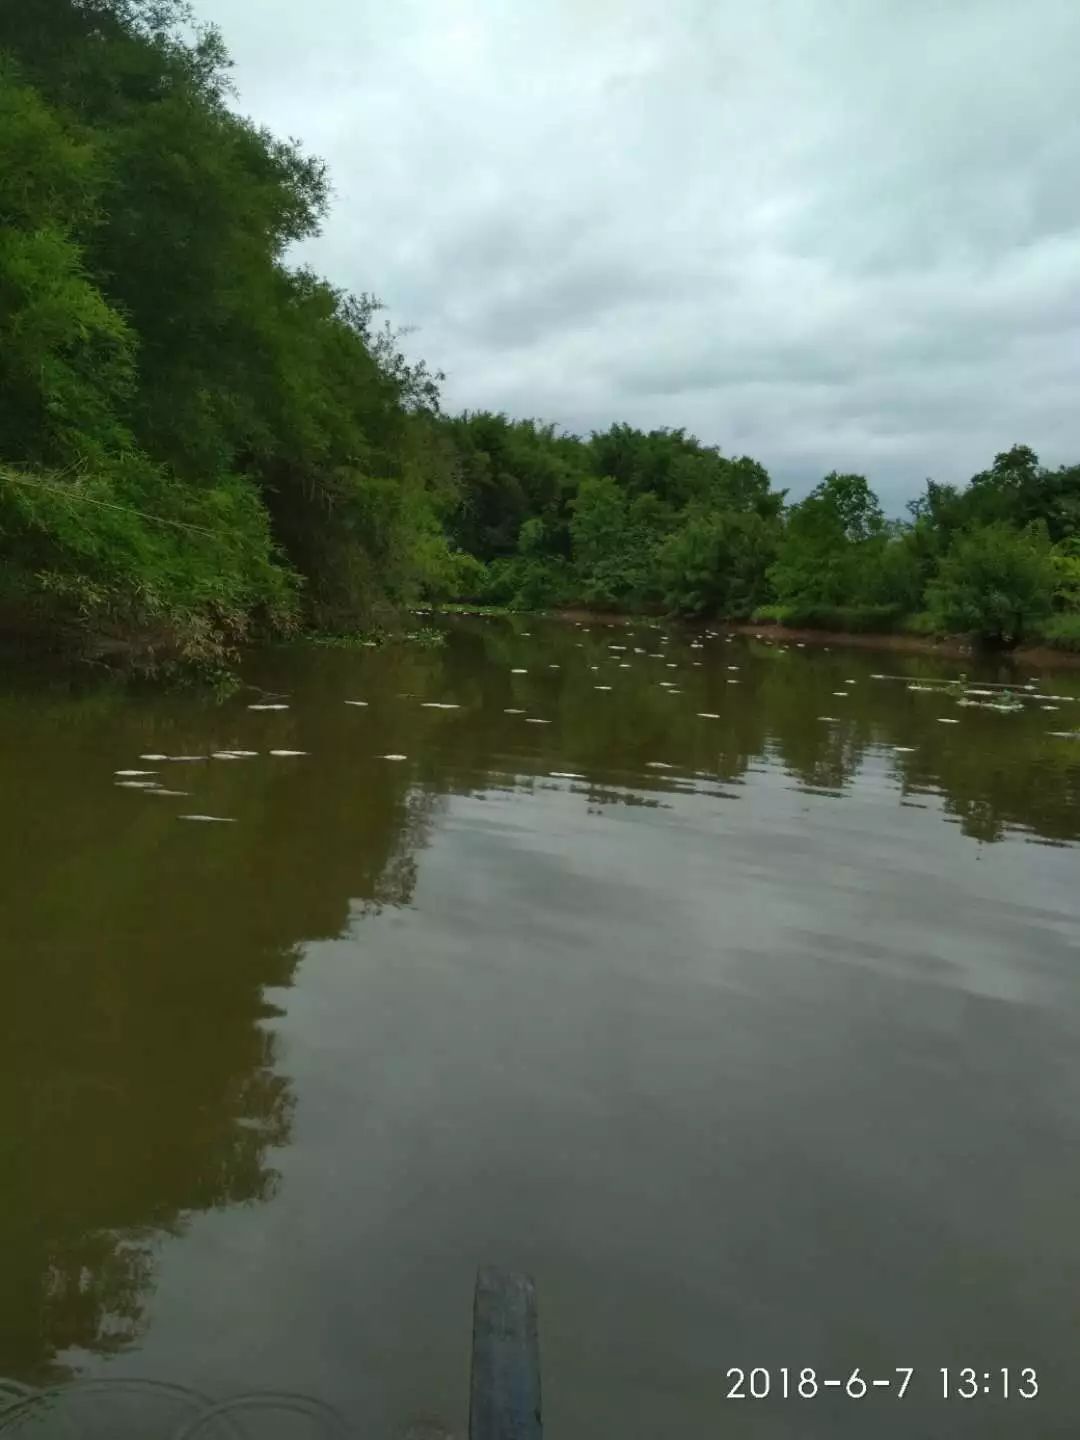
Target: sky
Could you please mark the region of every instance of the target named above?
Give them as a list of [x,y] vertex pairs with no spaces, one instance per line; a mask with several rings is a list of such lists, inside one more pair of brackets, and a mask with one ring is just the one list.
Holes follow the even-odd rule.
[[379,295],[396,325],[413,327],[406,348],[446,372],[444,407],[537,417],[581,434],[616,422],[685,428],[729,455],[751,454],[797,497],[833,468],[865,473],[893,513],[931,477],[961,483],[1014,443],[1031,444],[1046,465],[1080,461],[1080,0],[558,0],[195,0],[196,15],[219,26],[233,57],[238,109],[328,161],[334,199],[321,233],[295,254],[339,286]]

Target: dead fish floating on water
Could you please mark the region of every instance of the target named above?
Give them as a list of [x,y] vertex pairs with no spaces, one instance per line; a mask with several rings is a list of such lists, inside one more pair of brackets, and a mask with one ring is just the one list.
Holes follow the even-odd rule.
[[645,767],[650,768],[666,770],[670,770],[674,768],[672,765],[665,762],[655,761],[650,762],[645,762]]
[[527,669],[523,668],[513,668],[510,673],[516,675],[523,675],[528,673]]
[[343,702],[347,705],[366,708],[368,706],[368,702],[361,700],[351,699],[347,699]]
[[834,717],[826,715],[822,715],[817,717],[819,721],[827,723],[839,723],[839,717]]
[[145,794],[149,795],[171,797],[186,797],[190,792],[174,789],[156,787],[145,790]]
[[294,749],[271,749],[268,753],[272,756],[281,758],[305,756],[310,752]]
[[146,780],[128,779],[126,780],[120,780],[115,782],[118,788],[153,789],[158,788],[158,782],[153,780]]
[[572,772],[550,772],[551,778],[560,778],[580,780],[586,778],[583,774]]
[[160,761],[169,759],[166,755],[158,753],[149,753],[140,755],[139,758],[143,760]]
[[403,754],[390,753],[378,757],[388,761],[399,762],[407,760],[407,756]]
[[423,702],[420,708],[433,708],[443,710],[453,710],[461,707],[455,702]]
[[114,774],[121,777],[137,777],[157,774],[157,770],[135,769],[121,769],[115,771]]
[[523,709],[519,708],[506,708],[503,713],[511,715],[521,715],[525,713]]
[[719,719],[722,716],[715,712],[697,712],[699,718]]
[[182,820],[209,823],[236,823],[234,817],[225,817],[203,814],[186,814],[176,817]]
[[613,687],[609,685],[597,685],[592,688],[598,691],[611,691]]
[[937,717],[938,723],[956,725],[960,723],[955,717]]
[[279,702],[273,703],[257,703],[249,704],[247,708],[253,711],[282,711],[290,709],[287,704]]
[[907,746],[898,746],[893,747],[895,753],[915,753],[917,747]]
[[546,725],[552,723],[549,719],[533,717],[526,717],[525,723],[538,724]]

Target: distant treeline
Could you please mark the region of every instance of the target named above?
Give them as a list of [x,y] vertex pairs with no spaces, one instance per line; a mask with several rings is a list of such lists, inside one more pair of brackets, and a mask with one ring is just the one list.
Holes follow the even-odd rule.
[[473,598],[527,608],[580,604],[614,610],[649,610],[865,632],[964,633],[998,646],[1039,639],[1080,650],[1080,465],[1047,470],[1027,446],[1013,446],[961,489],[930,480],[904,521],[888,520],[866,478],[832,472],[801,502],[789,504],[756,460],[727,458],[678,429],[646,433],[621,425],[582,441],[527,422],[480,414],[447,422],[459,457],[462,498],[447,522],[454,544],[471,557],[460,565],[460,583]]
[[371,295],[352,296],[284,258],[291,244],[317,231],[329,197],[324,166],[231,110],[228,56],[216,31],[195,32],[182,0],[36,0],[0,8],[0,625],[55,643],[215,665],[244,637],[313,627],[350,631],[414,601],[466,600],[532,608],[574,604],[877,630],[897,627],[968,632],[1001,645],[1036,637],[1080,649],[1080,466],[1047,471],[1023,445],[1001,455],[963,491],[930,482],[905,523],[889,522],[862,476],[830,474],[803,502],[789,506],[757,461],[728,458],[677,429],[644,433],[622,424],[585,439],[498,415],[441,413],[438,374],[408,361]]

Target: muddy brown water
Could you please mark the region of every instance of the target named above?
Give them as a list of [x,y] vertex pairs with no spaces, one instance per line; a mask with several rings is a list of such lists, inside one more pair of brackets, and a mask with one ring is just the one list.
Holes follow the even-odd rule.
[[[0,919],[0,1374],[30,1385],[107,1376],[173,1382],[217,1396],[282,1387],[334,1405],[361,1437],[466,1427],[471,1281],[483,1262],[529,1270],[538,1284],[547,1433],[553,1438],[1066,1436],[1080,1423],[1077,1351],[1080,1271],[1080,738],[1080,674],[969,672],[970,688],[1030,682],[1018,714],[963,705],[941,686],[964,662],[833,649],[825,652],[653,627],[462,618],[442,649],[275,650],[248,656],[241,695],[139,695],[6,673],[0,681],[3,907]],[[816,1372],[818,1394],[783,1398],[783,1369]],[[822,1383],[855,1370],[884,1384],[860,1397]],[[1021,1399],[1024,1368],[1036,1370],[1039,1394]],[[146,778],[177,796],[116,783]]]

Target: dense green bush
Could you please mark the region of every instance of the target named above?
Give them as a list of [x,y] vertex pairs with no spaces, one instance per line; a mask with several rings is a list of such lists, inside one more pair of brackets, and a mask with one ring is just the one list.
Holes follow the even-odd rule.
[[755,608],[749,618],[752,623],[767,624],[784,624],[782,617],[787,608],[772,602]]
[[167,475],[134,456],[91,471],[77,473],[0,469],[0,562],[8,611],[26,621],[52,620],[57,635],[93,636],[97,649],[114,648],[151,667],[165,658],[217,665],[255,628],[282,633],[296,627],[301,585],[276,554],[266,513],[252,484],[239,476],[222,476],[216,485],[194,491],[171,484]]
[[128,630],[131,653],[216,658],[255,627],[288,627],[299,617],[347,630],[381,607],[456,588],[456,571],[442,521],[456,503],[456,461],[436,422],[436,377],[404,360],[390,331],[375,328],[376,302],[349,296],[283,261],[287,245],[315,232],[328,192],[321,164],[237,116],[228,104],[227,55],[214,31],[193,35],[185,5],[168,0],[50,0],[46,24],[38,6],[0,6],[0,467],[0,550],[8,615],[45,620],[58,641],[95,644]]
[[734,619],[745,619],[769,593],[766,574],[777,553],[777,524],[753,511],[695,510],[659,545],[656,560],[664,600],[671,609],[687,615],[719,614]]
[[[450,557],[452,569],[448,579],[446,596],[459,600],[485,604],[491,583],[488,567],[473,556],[463,551],[452,551]],[[441,594],[432,598],[444,598]]]
[[647,491],[633,497],[611,476],[583,478],[572,505],[571,531],[578,597],[585,604],[606,608],[639,609],[658,598],[657,550],[670,525],[670,511],[659,497]]
[[1054,574],[1053,601],[1056,610],[1080,613],[1080,534],[1065,539],[1054,546],[1051,555]]
[[1036,629],[1051,611],[1055,580],[1054,564],[1045,525],[1038,521],[1019,531],[1001,521],[963,533],[944,557],[927,593],[930,610],[942,630],[966,633],[989,645],[1014,645]]
[[938,635],[942,632],[934,615],[927,611],[918,611],[903,617],[898,628],[904,633],[915,636],[930,637]]
[[832,473],[804,500],[789,509],[776,560],[767,573],[778,603],[805,607],[850,605],[879,598],[871,592],[881,570],[881,559],[888,537],[880,507],[864,476]]
[[1037,634],[1031,637],[1054,647],[1069,651],[1080,652],[1080,613],[1058,614],[1044,621]]

